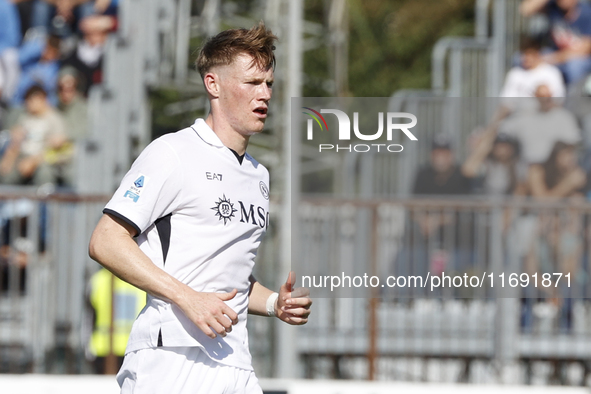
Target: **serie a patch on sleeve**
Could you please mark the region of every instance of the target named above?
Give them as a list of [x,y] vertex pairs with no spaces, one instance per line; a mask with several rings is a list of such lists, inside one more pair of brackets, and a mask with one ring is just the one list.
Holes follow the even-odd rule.
[[140,173],[133,183],[130,185],[129,189],[125,192],[124,197],[129,198],[133,200],[133,202],[137,202],[139,199],[148,179],[145,175]]

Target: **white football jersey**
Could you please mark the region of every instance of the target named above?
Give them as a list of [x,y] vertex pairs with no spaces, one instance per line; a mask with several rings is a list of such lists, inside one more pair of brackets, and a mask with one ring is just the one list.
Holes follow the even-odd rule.
[[142,251],[159,267],[198,292],[229,292],[236,287],[238,294],[226,303],[238,314],[239,322],[226,337],[209,338],[183,314],[177,306],[152,296],[148,296],[147,304],[133,325],[126,352],[161,346],[199,346],[213,359],[224,364],[252,370],[246,325],[250,279],[258,247],[269,223],[269,175],[267,169],[246,153],[241,164],[234,153],[224,145],[203,119],[197,119],[193,126],[158,138],[145,149],[134,163],[103,212],[116,216],[133,225],[138,233],[137,241]]

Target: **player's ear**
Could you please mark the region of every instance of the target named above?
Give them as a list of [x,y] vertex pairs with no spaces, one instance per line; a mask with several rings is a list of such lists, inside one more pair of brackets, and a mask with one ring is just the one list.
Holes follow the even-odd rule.
[[219,91],[219,78],[220,78],[218,74],[213,72],[209,72],[205,74],[204,79],[204,84],[205,88],[209,95],[210,95],[215,98],[218,98],[220,94]]

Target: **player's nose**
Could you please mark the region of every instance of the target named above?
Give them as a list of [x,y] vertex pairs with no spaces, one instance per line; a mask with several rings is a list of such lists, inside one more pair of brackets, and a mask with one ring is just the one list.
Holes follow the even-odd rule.
[[261,84],[261,88],[259,90],[258,99],[264,101],[268,101],[271,99],[272,93],[272,89],[266,84]]

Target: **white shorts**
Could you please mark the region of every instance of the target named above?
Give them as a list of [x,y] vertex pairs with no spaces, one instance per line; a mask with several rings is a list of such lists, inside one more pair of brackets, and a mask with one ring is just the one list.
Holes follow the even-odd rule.
[[117,380],[121,389],[121,394],[230,394],[263,394],[262,390],[253,371],[220,364],[212,360],[198,347],[159,347],[143,349],[129,353],[125,356],[123,364],[117,375]]

